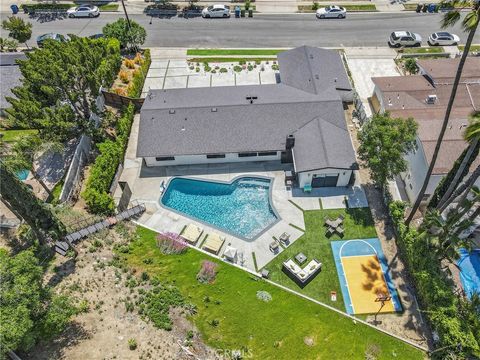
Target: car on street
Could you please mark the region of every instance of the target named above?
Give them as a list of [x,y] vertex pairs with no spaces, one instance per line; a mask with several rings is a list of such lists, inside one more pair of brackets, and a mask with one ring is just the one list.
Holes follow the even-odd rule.
[[342,19],[346,17],[347,13],[346,9],[344,7],[333,5],[322,8],[319,8],[316,12],[316,16],[318,19],[331,18],[337,18]]
[[52,40],[60,42],[65,42],[70,41],[70,37],[68,35],[64,35],[56,33],[49,33],[38,36],[36,40],[38,47],[42,47],[44,42],[47,40]]
[[96,40],[95,39],[105,38],[105,35],[102,33],[98,33],[88,36],[88,38]]
[[96,6],[88,4],[84,5],[81,5],[73,7],[67,10],[67,14],[69,18],[86,17],[92,18],[94,17],[98,17],[100,14],[99,8]]
[[230,16],[230,7],[226,5],[220,4],[216,4],[207,7],[202,10],[202,17],[205,18],[229,18]]
[[398,48],[399,47],[416,46],[421,46],[422,40],[421,35],[407,31],[393,31],[390,35],[388,42],[389,46]]
[[460,40],[459,36],[452,34],[448,32],[438,32],[431,34],[428,39],[428,42],[431,46],[438,45],[444,46],[457,45]]

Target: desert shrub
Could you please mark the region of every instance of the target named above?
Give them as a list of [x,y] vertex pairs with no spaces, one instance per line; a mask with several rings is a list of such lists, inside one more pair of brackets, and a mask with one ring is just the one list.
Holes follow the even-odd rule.
[[229,71],[225,68],[220,68],[219,72],[222,73],[226,73]]
[[276,64],[272,64],[272,70],[276,70],[275,71],[279,70],[279,66]]
[[319,9],[319,3],[317,2],[313,2],[312,6],[312,10],[315,11]]
[[184,299],[177,287],[173,286],[165,286],[158,284],[139,298],[139,306],[142,317],[150,320],[157,327],[168,331],[172,329],[172,322],[169,316],[170,307],[178,307],[184,305]]
[[197,280],[201,283],[212,283],[215,279],[216,278],[217,270],[218,265],[212,261],[204,260],[202,263],[199,273],[197,275]]
[[141,53],[136,53],[136,54],[133,60],[135,64],[142,65],[145,61],[145,59],[143,58]]
[[235,66],[234,67],[234,71],[237,72],[241,72],[242,71],[242,67],[237,65]]
[[126,71],[123,70],[119,72],[119,77],[122,82],[126,84],[129,83],[129,73]]
[[210,72],[212,69],[208,63],[209,62],[204,62],[204,71],[206,72]]
[[170,254],[179,254],[183,253],[188,249],[188,245],[181,236],[175,233],[169,232],[161,233],[157,236],[157,245],[162,253],[167,255]]
[[250,72],[251,71],[253,70],[253,65],[249,64],[247,68]]
[[128,345],[130,350],[135,350],[137,347],[137,343],[135,339],[134,338],[130,338],[128,341]]
[[132,59],[125,59],[124,62],[123,62],[125,66],[129,69],[134,69],[135,67],[135,61]]

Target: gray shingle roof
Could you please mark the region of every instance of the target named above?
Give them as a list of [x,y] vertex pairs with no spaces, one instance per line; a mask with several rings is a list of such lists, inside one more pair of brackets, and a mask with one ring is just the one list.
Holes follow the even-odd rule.
[[281,79],[282,83],[302,90],[310,93],[317,94],[334,89],[353,90],[345,70],[342,59],[338,52],[330,50],[307,46],[303,46],[278,54],[278,59],[281,75]]
[[[297,172],[329,167],[350,169],[355,162],[355,156],[345,121],[342,101],[335,84],[342,84],[343,89],[352,89],[338,53],[326,50],[316,52],[314,48],[303,47],[285,52],[294,52],[292,58],[301,59],[302,54],[310,61],[309,53],[313,54],[314,63],[309,65],[301,61],[295,65],[290,57],[280,56],[290,64],[284,68],[280,61],[282,84],[158,90],[150,90],[141,111],[137,157],[151,157],[260,151],[284,151],[287,135],[295,134],[295,164]],[[315,80],[315,86],[310,88],[302,87],[303,76],[300,70],[311,71],[304,67],[312,68],[319,73],[319,81]],[[339,69],[338,64],[344,73],[343,77],[336,73]],[[251,104],[247,96],[256,97]],[[326,57],[325,63],[321,64],[321,57]],[[293,75],[288,71],[295,71]]]
[[4,109],[10,107],[10,103],[7,102],[6,97],[13,97],[13,94],[11,93],[11,89],[17,86],[21,86],[21,80],[22,76],[19,68],[16,64],[12,66],[0,66],[0,94],[1,92],[0,101],[0,109]]

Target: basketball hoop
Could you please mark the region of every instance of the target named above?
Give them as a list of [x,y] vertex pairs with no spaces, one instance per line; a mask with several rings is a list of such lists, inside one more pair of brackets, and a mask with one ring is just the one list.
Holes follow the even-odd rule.
[[378,293],[377,294],[377,298],[376,296],[375,302],[383,302],[381,303],[391,300],[391,296],[389,294],[385,294],[380,292]]

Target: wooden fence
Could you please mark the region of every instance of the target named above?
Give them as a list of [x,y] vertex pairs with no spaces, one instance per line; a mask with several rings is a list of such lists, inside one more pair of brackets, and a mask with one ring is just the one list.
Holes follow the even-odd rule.
[[140,110],[144,102],[145,98],[132,98],[124,96],[114,93],[106,91],[107,90],[101,89],[106,105],[119,109],[125,106],[128,106],[131,102],[135,106],[135,110],[138,111]]

